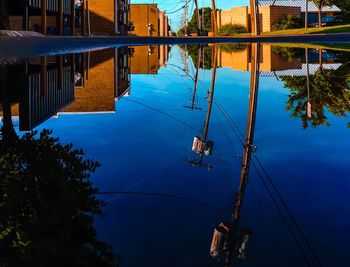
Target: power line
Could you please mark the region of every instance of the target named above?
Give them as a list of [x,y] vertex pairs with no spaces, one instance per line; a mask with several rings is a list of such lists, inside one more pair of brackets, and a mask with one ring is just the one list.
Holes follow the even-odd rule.
[[161,110],[157,109],[153,107],[140,102],[132,99],[123,98],[124,100],[138,104],[148,108],[163,115],[176,121],[193,130],[199,132],[199,130],[193,127],[189,124]]
[[200,206],[217,211],[219,212],[228,214],[228,212],[222,209],[215,207],[203,202],[198,201],[188,198],[180,196],[174,194],[170,194],[154,192],[135,192],[115,191],[108,191],[104,192],[99,192],[95,194],[100,195],[126,195],[143,196],[158,197],[172,199],[179,200],[194,204]]

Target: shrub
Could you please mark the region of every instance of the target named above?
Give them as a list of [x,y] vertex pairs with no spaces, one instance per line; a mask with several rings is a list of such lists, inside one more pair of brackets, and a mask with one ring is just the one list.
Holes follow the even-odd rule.
[[293,29],[298,28],[302,28],[303,26],[303,21],[300,17],[289,15],[287,15],[282,18],[272,26],[272,30],[274,31],[283,30]]
[[244,50],[248,47],[247,46],[246,44],[219,44],[219,46],[218,46],[221,51],[226,52],[239,52]]
[[218,34],[221,36],[230,36],[242,33],[245,33],[246,31],[245,27],[243,25],[235,24],[229,24],[221,26],[219,30],[218,29]]

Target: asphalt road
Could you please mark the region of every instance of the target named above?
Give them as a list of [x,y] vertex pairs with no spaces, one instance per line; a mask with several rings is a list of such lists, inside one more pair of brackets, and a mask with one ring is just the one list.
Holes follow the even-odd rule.
[[328,34],[276,36],[276,35],[251,36],[247,37],[142,37],[120,36],[92,36],[88,37],[64,36],[26,36],[26,33],[21,36],[0,36],[0,58],[25,58],[49,55],[63,54],[75,52],[80,52],[90,50],[95,50],[112,47],[171,44],[189,44],[212,43],[249,43],[253,42],[266,43],[299,43],[322,44],[350,44],[350,33],[342,34]]

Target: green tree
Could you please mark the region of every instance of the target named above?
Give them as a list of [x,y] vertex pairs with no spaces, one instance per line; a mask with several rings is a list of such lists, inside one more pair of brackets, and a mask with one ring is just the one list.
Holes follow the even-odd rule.
[[[210,32],[212,28],[211,19],[211,15],[212,9],[209,7],[204,7],[199,10],[201,18],[203,18],[204,22],[204,34],[207,35],[209,31]],[[196,12],[194,11],[193,15],[192,15],[190,20],[188,24],[188,32],[189,34],[194,33],[198,34],[199,33],[198,28]],[[179,29],[178,34],[178,35],[182,35],[185,34],[185,28],[183,27]]]
[[326,115],[327,110],[336,116],[343,117],[347,117],[347,115],[350,111],[350,70],[349,65],[346,65],[337,70],[327,70],[321,67],[314,75],[310,75],[310,95],[309,95],[312,106],[312,115],[309,119],[307,112],[308,106],[307,77],[282,77],[285,87],[290,89],[291,93],[288,100],[286,109],[292,112],[291,116],[295,118],[300,118],[302,121],[303,128],[308,128],[310,126],[316,127],[322,125],[329,126],[328,119]]
[[244,26],[239,24],[228,24],[221,26],[218,31],[218,35],[221,36],[233,36],[237,34],[244,33],[246,32],[246,30]]
[[273,54],[277,55],[284,61],[288,62],[292,62],[293,60],[302,58],[304,51],[304,49],[292,47],[280,46],[272,46],[272,50]]
[[[202,45],[202,51],[201,58],[200,69],[210,70],[212,67],[212,47],[208,45]],[[199,46],[201,45],[189,45],[188,47],[187,45],[188,52],[195,66],[197,66],[198,52]],[[186,47],[182,45],[182,46],[179,47],[183,49]],[[203,61],[204,58],[204,63]]]
[[332,0],[332,4],[333,4],[337,6],[344,12],[345,12],[349,13],[350,11],[350,0]]
[[304,27],[303,26],[303,20],[298,16],[287,15],[283,17],[278,21],[272,25],[272,29],[273,31],[284,30],[300,28]]
[[323,27],[322,26],[322,9],[327,6],[329,6],[333,4],[333,0],[312,0],[316,5],[318,8],[318,18],[319,28]]

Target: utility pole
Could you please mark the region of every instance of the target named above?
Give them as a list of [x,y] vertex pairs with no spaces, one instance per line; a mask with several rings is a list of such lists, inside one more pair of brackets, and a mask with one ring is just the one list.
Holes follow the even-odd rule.
[[[255,43],[256,44],[252,44],[251,60],[252,64],[251,70],[250,89],[250,94],[247,125],[245,141],[244,146],[244,151],[243,155],[239,188],[235,204],[235,207],[232,215],[233,223],[231,229],[229,229],[228,238],[228,243],[232,242],[237,238],[242,205],[249,176],[251,157],[254,147],[254,138],[256,118],[258,97],[259,78],[260,52],[260,45]],[[227,256],[225,262],[225,267],[232,267],[232,257],[236,252],[229,249],[227,252]],[[244,259],[246,255],[234,255],[243,259]],[[245,235],[250,235],[252,234],[246,231]]]
[[[246,134],[242,164],[242,168],[241,175],[239,192],[244,191],[248,181],[249,170],[250,164],[250,159],[253,148],[254,137],[255,125],[256,114],[257,108],[258,92],[259,82],[259,63],[260,45],[256,43],[252,44],[251,61],[252,62],[251,67],[250,92],[250,96],[248,116],[248,120]],[[234,220],[238,218],[240,213],[241,207],[241,201],[237,201],[235,210],[233,214],[233,218]],[[238,195],[238,199],[243,199],[243,196]]]
[[41,33],[45,35],[47,34],[47,1],[45,0],[41,0]]
[[243,153],[239,188],[232,214],[232,223],[221,223],[214,232],[213,240],[211,248],[211,255],[215,257],[223,255],[220,253],[224,252],[223,257],[225,267],[232,267],[232,262],[234,257],[241,261],[246,259],[246,247],[252,232],[246,229],[241,229],[239,234],[239,221],[240,223],[242,205],[245,194],[246,187],[248,182],[251,158],[254,148],[254,137],[257,107],[259,81],[260,63],[260,44],[252,44],[251,59],[252,66],[251,69],[250,92],[247,127]]
[[203,134],[203,138],[201,141],[199,137],[195,137],[192,149],[199,155],[199,159],[195,159],[187,161],[194,167],[207,167],[209,171],[213,167],[208,163],[204,162],[203,157],[204,159],[204,156],[205,150],[210,151],[212,150],[213,142],[207,140],[210,123],[211,114],[214,96],[215,85],[217,65],[217,56],[218,50],[217,45],[213,45],[213,67],[211,80],[211,84],[208,101],[208,109],[206,117],[205,126],[205,128]]
[[251,22],[251,31],[252,35],[257,35],[259,34],[258,19],[259,14],[258,7],[256,0],[250,0],[250,4]]
[[305,47],[305,56],[306,60],[307,74],[307,114],[308,118],[312,118],[312,107],[310,97],[310,77],[309,60],[309,54],[308,49],[309,48]]
[[305,14],[305,31],[309,30],[308,29],[308,16],[309,4],[309,0],[304,0],[306,1]]
[[188,47],[186,43],[185,46],[185,57],[184,61],[185,59],[184,70],[186,74],[187,75],[188,75],[189,69],[189,58]]
[[214,36],[218,35],[217,34],[218,27],[217,24],[217,14],[215,0],[212,0],[212,31]]
[[92,35],[91,34],[91,28],[90,13],[89,6],[89,2],[88,0],[84,0],[86,1],[86,8],[87,16],[87,20],[88,26],[87,24],[88,28],[88,36]]
[[[201,24],[202,34],[205,35],[205,18],[204,14],[205,10],[202,6]],[[204,52],[204,49],[203,50]]]
[[201,61],[201,47],[200,45],[197,51],[197,59],[196,72],[195,76],[194,87],[193,91],[192,96],[191,106],[185,106],[185,108],[191,108],[192,110],[196,109],[200,110],[202,108],[196,107],[195,106],[195,102],[196,94],[198,86],[198,82],[199,72]]
[[188,2],[185,0],[185,4],[183,8],[184,10],[184,15],[185,31],[185,36],[188,36]]
[[199,10],[198,0],[195,0],[196,10],[197,24],[198,32],[201,37],[202,33],[202,29],[201,26],[202,24],[201,22],[201,18]]

